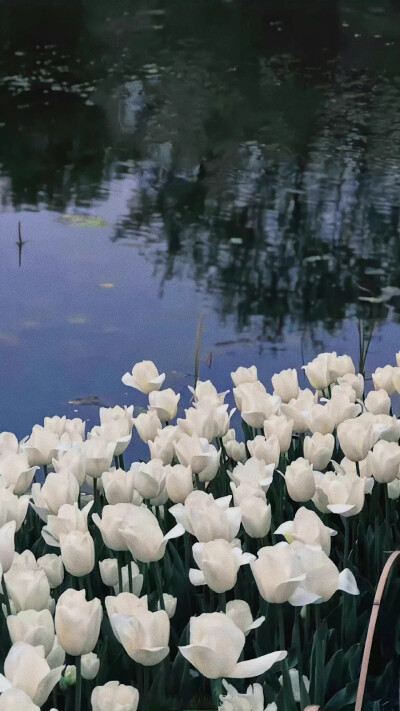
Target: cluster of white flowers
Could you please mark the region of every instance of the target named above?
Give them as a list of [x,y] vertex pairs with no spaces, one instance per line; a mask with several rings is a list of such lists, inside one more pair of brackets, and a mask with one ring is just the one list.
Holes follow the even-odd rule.
[[[49,417],[21,442],[10,432],[0,433],[0,567],[3,617],[11,642],[0,678],[0,711],[36,711],[51,698],[62,710],[68,690],[76,690],[75,710],[81,709],[80,676],[92,681],[91,702],[93,711],[136,711],[141,693],[147,690],[116,680],[94,686],[98,674],[108,677],[95,650],[110,629],[134,666],[151,667],[179,653],[207,680],[258,677],[275,665],[278,677],[288,651],[274,648],[253,658],[243,658],[246,636],[266,623],[263,615],[237,594],[241,577],[257,588],[261,601],[298,608],[328,602],[338,589],[354,596],[359,593],[355,576],[347,566],[347,551],[334,562],[331,557],[331,538],[361,512],[375,482],[384,485],[389,500],[400,496],[400,422],[392,413],[391,395],[400,391],[400,353],[396,354],[397,365],[377,369],[372,375],[374,389],[364,397],[364,380],[349,357],[325,352],[303,367],[311,388],[300,389],[296,370],[285,370],[273,376],[271,392],[259,381],[256,367],[238,368],[232,375],[235,409],[224,403],[229,391],[218,393],[211,381],[198,381],[190,391],[190,406],[177,418],[180,395],[163,386],[165,378],[149,360],[137,364],[121,381],[149,396],[148,410],[133,417],[134,407],[100,408],[100,424],[87,433],[81,418]],[[170,626],[180,602],[171,585],[169,545],[180,558],[187,588],[203,596],[202,612],[188,618],[188,643],[170,646]],[[264,711],[263,685],[256,683],[243,694],[224,681],[226,694],[220,696],[220,711]],[[149,449],[149,462],[135,461],[126,469],[122,458],[135,431]],[[298,671],[289,670],[295,702],[300,692]],[[244,442],[231,425],[232,417],[243,423]],[[285,502],[291,504],[292,520],[285,520]],[[271,711],[277,708],[273,701],[265,707]]]

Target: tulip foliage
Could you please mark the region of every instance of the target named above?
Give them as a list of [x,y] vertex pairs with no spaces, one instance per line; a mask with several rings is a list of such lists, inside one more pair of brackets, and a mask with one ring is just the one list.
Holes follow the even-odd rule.
[[[148,408],[134,417],[134,407],[99,408],[100,423],[88,432],[81,418],[49,417],[20,443],[11,432],[0,433],[0,571],[1,581],[0,650],[0,711],[182,711],[192,709],[231,711],[298,711],[313,703],[331,711],[353,708],[367,626],[379,576],[390,552],[399,548],[400,421],[393,412],[400,387],[400,353],[396,355],[397,365],[377,369],[372,375],[373,391],[365,392],[363,374],[356,374],[352,358],[325,352],[303,367],[308,382],[302,390],[295,369],[273,374],[270,391],[259,381],[256,366],[232,372],[233,392],[218,392],[210,381],[197,381],[187,396],[187,409],[179,410],[181,395],[164,386],[165,377],[150,360],[139,363],[121,381],[148,397]],[[399,577],[392,576],[379,620],[363,707],[372,711],[391,707],[399,688],[400,617],[398,611]],[[140,438],[150,452],[145,462],[134,455]]]

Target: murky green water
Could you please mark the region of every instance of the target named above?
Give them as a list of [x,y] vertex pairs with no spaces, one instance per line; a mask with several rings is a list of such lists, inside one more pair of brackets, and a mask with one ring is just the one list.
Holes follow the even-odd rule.
[[347,349],[357,359],[357,317],[374,318],[378,324],[370,364],[390,358],[399,347],[400,271],[400,5],[398,1],[270,0],[136,0],[41,1],[11,0],[0,2],[0,277],[1,429],[12,429],[22,436],[46,414],[77,411],[95,417],[95,409],[68,404],[70,400],[93,394],[110,404],[131,399],[119,378],[137,360],[149,357],[168,373],[168,383],[179,390],[192,381],[195,334],[199,318],[204,315],[202,375],[229,387],[229,372],[239,364],[256,362],[263,379],[284,366],[299,366],[321,348]]

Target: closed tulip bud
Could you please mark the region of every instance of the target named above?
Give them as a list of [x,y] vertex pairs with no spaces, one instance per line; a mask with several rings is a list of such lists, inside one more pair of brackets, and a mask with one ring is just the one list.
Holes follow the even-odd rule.
[[307,459],[300,457],[289,465],[287,466],[285,474],[285,482],[290,497],[293,501],[300,502],[305,502],[310,500],[315,494],[315,488],[314,473],[311,465]]
[[120,530],[126,518],[134,516],[136,507],[132,504],[121,503],[121,504],[108,505],[104,506],[101,520],[98,514],[93,514],[92,519],[100,530],[104,543],[110,550],[117,551],[127,551],[128,549],[126,542]]
[[278,438],[276,435],[271,435],[268,439],[258,434],[254,439],[247,442],[247,447],[251,456],[261,460],[267,465],[272,464],[277,467],[280,457],[280,446]]
[[369,470],[377,482],[386,484],[396,479],[400,473],[400,448],[398,444],[394,442],[388,442],[381,440],[375,444],[372,452],[369,456]]
[[387,484],[388,495],[389,499],[393,500],[397,500],[400,496],[400,479],[395,479]]
[[41,569],[43,569],[48,579],[51,590],[60,586],[64,578],[64,568],[62,558],[60,555],[52,554],[46,554],[38,559],[37,562]]
[[111,587],[115,587],[118,583],[118,563],[116,558],[109,558],[99,562],[99,567],[101,579],[104,585]]
[[11,567],[13,560],[15,548],[14,537],[15,535],[16,525],[15,521],[10,521],[2,526],[0,529],[0,565],[3,573],[7,573]]
[[289,544],[295,541],[299,541],[305,545],[315,548],[321,548],[328,556],[331,548],[331,536],[335,534],[333,530],[323,524],[319,516],[312,511],[301,506],[297,511],[293,521],[282,523],[275,531],[275,535],[283,535]]
[[183,527],[179,523],[164,536],[156,517],[147,507],[135,507],[135,511],[129,519],[124,520],[120,529],[120,533],[134,559],[147,563],[160,560],[164,555],[167,543],[169,539],[183,535],[184,531]]
[[210,481],[215,477],[218,471],[220,461],[221,451],[219,451],[204,438],[200,438],[196,435],[190,436],[182,433],[180,437],[175,443],[175,452],[180,463],[185,466],[191,466],[193,474],[198,474],[200,482]]
[[139,693],[137,689],[131,686],[121,684],[117,681],[110,681],[102,686],[96,686],[93,690],[91,697],[92,711],[137,711],[139,700]]
[[292,398],[297,398],[299,391],[297,371],[294,369],[281,370],[278,374],[274,374],[271,379],[272,385],[274,389],[274,394],[281,398],[281,402],[288,403]]
[[317,404],[312,407],[309,413],[309,428],[312,433],[318,432],[324,434],[332,433],[335,427],[335,419],[331,410],[330,402],[325,405]]
[[100,666],[100,658],[94,653],[92,652],[81,656],[81,671],[83,679],[91,681],[97,676]]
[[231,372],[231,377],[233,382],[236,387],[243,384],[257,381],[258,378],[256,365],[255,367],[254,365],[249,368],[247,368],[240,366],[235,372]]
[[228,440],[224,445],[227,456],[231,458],[236,463],[245,461],[247,457],[246,446],[244,442],[238,442],[235,440]]
[[156,411],[150,410],[148,412],[139,414],[137,418],[134,419],[134,424],[138,432],[140,438],[146,443],[150,441],[154,441],[158,433],[158,431],[162,426],[161,422]]
[[233,389],[233,392],[236,404],[241,413],[243,419],[249,426],[262,429],[264,420],[277,413],[281,402],[279,397],[268,394],[263,384],[259,381],[245,383]]
[[275,465],[273,464],[266,465],[264,461],[251,456],[244,464],[239,463],[234,467],[233,471],[228,473],[233,482],[238,486],[241,484],[245,484],[254,488],[267,492],[272,482]]
[[102,481],[106,498],[109,504],[124,503],[132,503],[134,492],[134,474],[132,470],[126,472],[122,469],[113,469],[108,472],[104,472],[102,475]]
[[316,390],[324,390],[335,381],[337,376],[331,369],[336,357],[336,353],[321,353],[306,365],[302,366],[311,385]]
[[293,429],[295,432],[302,433],[306,432],[309,428],[309,413],[315,402],[315,397],[311,390],[307,389],[303,390],[300,390],[297,398],[290,400],[288,404],[281,404],[280,410],[281,414],[286,416],[289,419],[293,420]]
[[[163,596],[164,608],[168,616],[171,620],[175,614],[177,605],[177,598],[164,592]],[[161,609],[160,602],[157,602],[157,610]]]
[[318,472],[314,472],[315,480],[315,494],[312,501],[321,513],[327,513],[331,512],[346,517],[358,514],[362,509],[364,504],[366,480],[351,473],[346,473],[339,469],[335,472],[330,471],[324,474]]
[[182,524],[185,530],[192,534],[201,542],[206,542],[220,537],[230,542],[235,538],[239,530],[241,521],[241,511],[239,507],[229,507],[231,496],[217,499],[203,491],[195,491],[189,494],[184,504],[176,504],[168,510],[175,518],[177,522]]
[[232,545],[222,538],[204,543],[195,543],[192,548],[193,552],[193,557],[200,570],[192,569],[189,570],[189,578],[192,584],[197,586],[206,584],[211,589],[218,593],[222,593],[233,588],[237,580],[237,574],[240,566],[247,564],[254,560],[254,556],[248,553],[243,553],[240,548]]
[[172,389],[169,388],[162,391],[153,391],[149,393],[149,408],[157,412],[157,414],[161,422],[171,421],[177,415],[178,403],[180,399],[180,394],[176,394]]
[[35,610],[39,611],[47,607],[48,602],[50,595],[50,588],[47,577],[43,570],[39,568],[33,570],[13,565],[4,577],[9,595],[15,605],[16,613],[25,610]]
[[9,684],[20,689],[36,704],[42,706],[46,702],[49,695],[60,679],[63,671],[63,666],[51,670],[45,658],[44,650],[43,646],[34,647],[23,642],[17,642],[10,649],[4,663],[4,672],[3,683],[7,680]]
[[306,436],[304,440],[304,456],[316,470],[322,470],[326,468],[332,457],[335,441],[333,435],[329,433],[324,435],[318,432],[317,432],[312,435],[312,437]]
[[205,381],[197,380],[195,388],[188,386],[188,388],[192,394],[192,398],[195,403],[205,401],[211,404],[219,405],[223,404],[226,394],[230,391],[225,391],[221,393],[218,393],[217,390],[210,380]]
[[384,389],[390,397],[395,391],[395,387],[393,381],[393,372],[394,368],[390,365],[387,365],[382,368],[377,368],[373,374],[372,372],[372,378],[375,390]]
[[17,438],[14,433],[4,431],[0,433],[0,455],[7,453],[19,453],[19,443]]
[[169,465],[165,466],[166,484],[167,493],[172,502],[177,503],[183,503],[187,497],[193,490],[193,477],[191,467],[178,464],[173,466]]
[[66,504],[72,505],[78,500],[79,492],[79,485],[74,475],[68,471],[50,472],[42,486],[38,483],[32,485],[32,495],[36,509],[42,510],[42,517],[46,518],[45,513],[57,514],[60,507]]
[[38,467],[34,466],[30,468],[27,455],[24,451],[17,453],[9,451],[7,451],[0,456],[0,475],[11,490],[19,496],[25,493],[30,486],[32,482]]
[[376,442],[378,438],[376,430],[370,421],[357,417],[359,418],[346,420],[338,426],[337,433],[340,445],[345,456],[352,461],[360,461],[366,458],[368,452]]
[[99,437],[94,437],[85,441],[84,446],[84,452],[86,463],[86,475],[87,475],[93,478],[99,478],[105,472],[109,471],[114,454],[115,442],[111,442]]
[[148,444],[150,451],[151,459],[158,459],[162,461],[164,465],[168,465],[172,463],[175,451],[174,446],[175,440],[179,438],[180,434],[176,426],[168,426],[159,430],[157,435],[153,441],[149,441]]
[[40,707],[33,703],[30,697],[21,690],[17,688],[8,688],[0,695],[0,711],[40,711]]
[[35,647],[42,645],[44,648],[46,658],[50,653],[54,644],[55,636],[53,619],[49,610],[45,609],[39,611],[31,610],[22,611],[15,615],[8,616],[7,620],[7,624],[12,644],[24,642]]
[[250,632],[250,631],[261,626],[266,617],[262,616],[253,621],[253,619],[250,607],[246,601],[236,599],[228,602],[226,605],[226,614],[245,635],[246,637]]
[[231,488],[233,493],[235,506],[240,507],[242,519],[242,523],[245,531],[250,537],[260,539],[267,535],[271,526],[271,506],[267,503],[265,493],[259,489],[255,489],[245,484],[237,486],[231,481]]
[[145,360],[135,364],[131,373],[125,373],[122,378],[123,385],[134,388],[145,394],[149,394],[153,391],[158,391],[161,387],[165,379],[165,374],[159,374],[155,364],[151,361],[145,361]]
[[78,577],[89,574],[94,568],[95,555],[93,538],[89,532],[83,533],[79,531],[73,531],[67,534],[61,534],[60,539],[61,557],[66,570],[73,576]]
[[272,415],[269,419],[264,421],[264,434],[267,439],[274,435],[278,438],[281,453],[287,452],[291,444],[293,431],[294,421],[293,419],[289,419],[284,415]]
[[81,511],[76,502],[74,505],[66,504],[60,507],[56,516],[50,514],[47,518],[47,523],[42,529],[42,535],[46,543],[51,546],[59,547],[60,535],[68,533],[74,530],[79,530],[85,533],[88,529],[87,524],[87,516],[93,505],[93,501],[90,501]]
[[76,665],[67,665],[65,669],[65,670],[62,681],[64,686],[68,688],[74,686],[76,683]]
[[16,523],[16,532],[20,529],[25,519],[29,503],[29,495],[19,497],[13,493],[10,489],[4,488],[0,488],[0,524],[1,526],[9,521],[14,520]]
[[128,593],[123,593],[115,598],[106,597],[106,607],[113,631],[117,639],[123,646],[128,655],[135,661],[146,666],[151,666],[157,664],[165,658],[169,652],[169,642],[170,624],[168,616],[165,610],[150,612],[147,608],[147,601]]
[[343,377],[347,374],[355,375],[355,367],[353,362],[350,356],[346,355],[336,356],[336,352],[332,354],[333,357],[330,362],[330,367],[332,382],[336,381],[339,377]]
[[361,373],[356,375],[352,373],[346,373],[346,374],[337,378],[338,383],[339,385],[346,384],[350,385],[356,393],[356,399],[361,400],[363,396],[364,390],[364,379]]
[[389,415],[391,406],[391,401],[389,396],[385,389],[380,389],[369,392],[365,400],[364,404],[367,411],[375,415],[382,414]]
[[100,600],[97,597],[90,601],[86,601],[86,594],[85,590],[79,590],[67,589],[60,597],[57,603],[55,617],[55,627],[58,640],[60,644],[69,655],[76,656],[84,655],[92,652],[97,642],[99,634],[101,622],[103,614]]
[[132,465],[131,470],[133,474],[135,488],[143,499],[147,500],[161,498],[160,503],[166,503],[168,496],[165,488],[166,478],[163,462],[158,459],[152,459],[147,463],[143,462]]
[[245,635],[235,624],[231,618],[222,612],[204,613],[198,616],[190,618],[190,645],[178,647],[181,653],[205,678],[214,679],[225,677],[232,678],[246,678],[261,675],[277,662],[283,660],[287,655],[286,651],[273,652],[247,661],[238,662],[245,643]]
[[57,457],[59,442],[59,437],[50,430],[44,428],[39,425],[34,425],[31,436],[22,441],[20,450],[26,453],[30,467],[47,465],[51,464],[53,458]]

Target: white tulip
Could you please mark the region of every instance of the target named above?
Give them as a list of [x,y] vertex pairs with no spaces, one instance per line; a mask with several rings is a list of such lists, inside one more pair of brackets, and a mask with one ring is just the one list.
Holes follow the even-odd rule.
[[246,446],[244,442],[238,442],[235,440],[229,440],[224,444],[226,453],[228,457],[232,459],[236,463],[245,461],[247,457]]
[[174,445],[175,440],[179,438],[180,434],[176,426],[169,425],[160,430],[159,428],[157,435],[154,439],[154,441],[149,440],[148,444],[150,451],[151,459],[161,459],[164,465],[170,465],[173,460],[175,452]]
[[346,374],[337,378],[338,384],[341,385],[346,384],[350,385],[355,392],[357,400],[362,400],[363,395],[364,391],[364,379],[361,373],[356,375],[352,373],[346,373]]
[[281,402],[279,397],[268,394],[263,384],[259,381],[245,383],[233,389],[234,396],[237,407],[240,411],[243,419],[249,426],[262,429],[264,420],[277,413]]
[[[300,678],[298,670],[294,669],[290,669],[289,674],[293,695],[295,702],[300,703],[301,699],[300,684]],[[310,686],[310,682],[308,678],[303,674],[303,683],[306,690],[308,693]],[[283,678],[284,676],[280,676],[278,680],[282,687],[284,683]]]
[[328,556],[331,548],[331,538],[336,532],[324,525],[318,515],[311,510],[301,506],[296,513],[293,521],[285,522],[280,525],[275,531],[275,535],[283,535],[289,544],[295,541],[299,541],[305,545],[315,548],[321,548]]
[[299,433],[303,433],[307,431],[309,427],[308,418],[309,420],[309,413],[315,402],[315,397],[311,390],[306,389],[304,390],[300,390],[297,398],[290,400],[288,404],[283,403],[281,404],[280,411],[281,415],[285,415],[289,419],[293,420],[293,430]]
[[265,493],[259,489],[255,489],[243,483],[237,487],[232,481],[231,486],[233,494],[235,506],[239,506],[241,511],[242,522],[245,532],[251,537],[260,539],[267,535],[271,526],[271,507],[267,502]]
[[311,437],[307,436],[305,437],[303,445],[304,451],[304,456],[316,470],[321,470],[326,468],[332,457],[335,443],[334,436],[330,433],[324,435],[316,431]]
[[88,440],[97,439],[101,440],[103,444],[108,443],[113,446],[113,456],[120,456],[127,448],[131,441],[132,434],[131,430],[128,434],[121,434],[127,430],[125,420],[119,420],[111,419],[98,426],[94,426],[88,434]]
[[135,515],[135,511],[136,507],[132,504],[126,503],[118,503],[120,504],[108,505],[103,507],[101,520],[98,514],[93,514],[92,519],[100,530],[104,543],[110,550],[117,551],[128,551],[127,543],[121,533],[121,529],[124,524],[125,519],[130,518]]
[[60,586],[64,578],[64,568],[61,555],[47,554],[37,559],[37,562],[41,569],[43,569],[48,579],[50,587],[53,589]]
[[55,639],[55,635],[53,619],[50,610],[43,609],[39,611],[33,610],[24,610],[15,615],[9,615],[7,618],[7,624],[12,644],[24,642],[35,647],[42,645],[44,648],[46,657],[49,655],[53,647]]
[[118,503],[132,503],[133,499],[135,483],[134,476],[132,469],[126,472],[122,469],[117,469],[113,468],[108,472],[104,472],[101,477],[107,502],[112,505]]
[[299,457],[286,467],[285,476],[285,481],[289,496],[293,501],[300,502],[305,502],[310,500],[315,494],[315,485],[313,468],[306,458]]
[[366,480],[357,476],[356,474],[346,473],[339,469],[335,472],[330,471],[323,474],[319,472],[314,472],[315,482],[315,493],[313,501],[318,510],[324,513],[331,512],[346,517],[358,514],[362,509],[364,504]]
[[150,410],[148,412],[139,414],[137,418],[134,419],[134,424],[138,432],[139,436],[146,444],[149,440],[153,441],[156,437],[159,429],[161,429],[162,425],[156,411]]
[[89,532],[83,533],[80,531],[76,530],[69,533],[60,535],[60,545],[62,561],[67,572],[76,577],[80,577],[89,574],[94,568],[95,559],[94,540]]
[[0,711],[40,711],[40,707],[33,703],[29,696],[19,689],[15,688],[8,688],[0,695]]
[[391,405],[391,401],[389,396],[385,389],[380,389],[378,390],[374,390],[369,392],[365,400],[364,404],[367,411],[375,415],[384,414],[389,416]]
[[75,446],[67,451],[59,450],[58,459],[53,459],[52,461],[53,467],[56,472],[65,471],[70,471],[76,478],[80,487],[83,483],[86,475],[86,462],[82,447],[83,446]]
[[35,425],[32,430],[32,434],[21,442],[21,451],[26,453],[30,467],[47,465],[51,464],[53,458],[57,457],[59,442],[59,437],[50,430],[44,428],[39,425]]
[[297,591],[305,578],[294,552],[293,546],[285,542],[280,542],[273,546],[269,546],[259,549],[257,560],[250,564],[261,597],[268,602],[273,603],[281,603],[293,600]]
[[86,463],[86,475],[87,475],[93,478],[99,478],[105,472],[109,471],[114,454],[115,442],[111,442],[100,437],[94,437],[85,441],[83,450]]
[[386,391],[389,396],[393,394],[395,390],[395,386],[393,382],[393,372],[394,368],[390,365],[387,365],[382,368],[377,368],[373,374],[372,372],[372,378],[375,390],[382,389]]
[[159,374],[157,369],[153,362],[144,360],[135,364],[131,373],[127,372],[122,377],[122,381],[124,385],[134,388],[145,394],[147,394],[160,389],[165,379],[165,374]]
[[29,495],[19,497],[13,493],[10,489],[0,487],[0,525],[3,525],[9,521],[14,520],[16,523],[16,531],[19,531],[25,519],[29,503]]
[[99,561],[99,567],[101,579],[104,585],[111,587],[115,587],[118,583],[118,563],[116,558],[110,558]]
[[316,390],[324,390],[336,380],[335,374],[332,369],[332,366],[336,357],[336,353],[321,353],[306,365],[302,366],[311,385]]
[[32,495],[34,502],[34,507],[41,518],[47,521],[48,514],[57,514],[62,505],[68,504],[72,505],[78,500],[79,492],[79,485],[74,475],[68,471],[62,471],[58,472],[50,472],[42,486],[38,483],[32,484]]
[[173,466],[169,465],[165,466],[166,483],[165,484],[168,496],[173,503],[184,503],[187,497],[193,490],[193,474],[190,466],[185,466],[181,464],[177,464]]
[[22,452],[16,453],[7,451],[0,456],[0,475],[4,480],[6,484],[15,494],[20,495],[25,493],[32,483],[35,473],[39,467],[35,466],[29,467],[27,452]]
[[50,596],[50,588],[47,577],[44,571],[38,567],[34,570],[22,567],[13,564],[9,571],[4,576],[8,592],[17,612],[24,610],[35,610],[39,611],[47,607]]
[[139,700],[139,693],[137,689],[131,686],[121,684],[117,681],[110,681],[102,686],[96,686],[93,690],[91,697],[92,711],[137,711]]
[[176,394],[172,389],[169,388],[162,391],[153,391],[149,393],[149,410],[155,410],[161,422],[170,421],[175,418],[177,411],[180,398],[180,394]]
[[231,496],[215,499],[212,495],[205,492],[196,490],[189,494],[184,504],[176,504],[168,510],[182,526],[187,531],[193,535],[201,542],[207,542],[218,538],[222,538],[230,542],[235,538],[239,530],[241,521],[241,511],[239,507],[229,507]]
[[55,626],[57,637],[60,644],[67,653],[73,656],[79,656],[92,652],[98,640],[103,613],[100,600],[96,598],[90,601],[86,601],[86,590],[79,590],[67,589],[60,597],[56,605]]
[[335,420],[329,401],[326,405],[314,404],[309,413],[308,418],[309,429],[314,433],[318,432],[324,435],[330,433],[332,433],[335,428]]
[[[226,690],[226,694],[219,697],[221,702],[218,711],[264,711],[264,694],[262,685],[257,683],[252,686],[248,686],[246,693],[239,693],[233,686],[229,684],[223,678],[222,683]],[[267,707],[265,711],[273,711]]]
[[195,543],[192,549],[193,553],[193,557],[200,570],[192,569],[189,570],[189,578],[191,583],[196,586],[202,585],[206,584],[211,589],[218,593],[222,593],[233,588],[237,580],[237,574],[240,566],[247,564],[254,560],[254,556],[248,553],[243,553],[240,547],[233,545],[222,539],[218,539],[205,543]]
[[226,614],[220,612],[204,613],[197,617],[190,617],[190,645],[178,647],[181,653],[205,678],[215,679],[223,677],[238,678],[245,678],[261,675],[279,661],[283,660],[287,655],[286,651],[273,652],[247,661],[238,662],[245,643],[245,635]]
[[142,601],[129,593],[123,593],[116,598],[106,598],[106,607],[113,631],[117,639],[123,646],[128,655],[135,661],[146,666],[151,666],[157,664],[169,654],[169,645],[170,624],[168,615],[165,610],[150,612]]
[[205,401],[209,403],[209,404],[222,405],[227,394],[230,390],[219,393],[218,394],[217,390],[210,380],[205,381],[197,380],[195,388],[188,386],[188,388],[192,394],[194,403]]
[[60,535],[68,533],[74,530],[78,530],[84,533],[88,531],[87,520],[88,514],[94,504],[91,500],[81,511],[76,502],[72,505],[66,503],[59,508],[57,515],[49,515],[47,518],[47,523],[42,529],[42,535],[48,546],[60,547]]
[[198,475],[200,482],[210,481],[215,478],[218,471],[220,461],[221,451],[217,451],[213,445],[209,444],[208,440],[204,438],[200,438],[196,435],[189,436],[183,433],[174,444],[177,457],[180,463],[185,466],[191,466],[192,472]]
[[235,387],[246,383],[253,382],[257,381],[258,377],[257,373],[257,369],[254,365],[249,368],[247,368],[240,366],[235,372],[231,372],[231,377]]
[[268,439],[258,434],[253,440],[247,440],[247,447],[251,456],[261,460],[267,465],[272,464],[276,467],[278,466],[281,451],[278,437],[275,435],[271,435]]
[[157,503],[163,504],[167,502],[168,496],[166,489],[166,475],[163,463],[160,459],[152,459],[147,463],[143,462],[132,465],[131,470],[133,477],[135,488],[143,499],[148,500],[152,500],[157,499]]
[[44,650],[43,646],[34,647],[23,642],[16,642],[11,648],[4,662],[4,676],[0,674],[0,683],[5,690],[5,683],[9,682],[8,688],[12,687],[17,688],[24,692],[35,704],[41,706],[46,702],[49,695],[60,679],[63,671],[63,666],[59,667],[55,669],[51,669],[44,657]]
[[236,599],[228,602],[226,605],[226,614],[245,635],[246,637],[252,630],[261,626],[265,619],[265,616],[261,616],[254,621],[249,604],[243,600]]
[[294,423],[294,419],[289,419],[284,415],[274,415],[264,421],[264,434],[267,439],[274,435],[278,438],[281,453],[287,452],[291,445]]
[[81,656],[81,668],[82,678],[90,681],[94,679],[97,675],[100,667],[100,658],[94,653],[92,652]]
[[397,500],[400,496],[400,479],[395,479],[387,484],[388,495],[389,499],[393,500]]
[[13,560],[15,549],[15,545],[14,538],[16,529],[16,525],[15,521],[11,521],[0,527],[0,569],[3,574],[9,571],[13,562]]
[[[177,605],[177,598],[167,593],[163,593],[164,608],[170,620],[173,618],[175,614]],[[160,610],[161,606],[159,600],[157,604],[157,609]]]
[[15,453],[15,454],[19,452],[19,443],[17,438],[15,434],[10,432],[5,431],[0,433],[0,455],[7,453]]
[[272,385],[274,389],[274,395],[278,395],[283,403],[287,403],[292,399],[298,397],[299,389],[297,371],[294,369],[286,369],[288,370],[283,370],[278,373],[273,375],[271,379]]
[[362,407],[360,403],[353,403],[351,397],[355,396],[354,390],[350,388],[350,394],[343,388],[338,386],[332,387],[332,397],[327,403],[326,407],[328,407],[331,416],[334,422],[334,427],[338,427],[338,425],[346,420],[355,418],[362,412]]
[[[184,529],[182,525],[178,524],[164,536],[156,517],[147,507],[134,507],[135,510],[129,518],[123,521],[120,530],[120,534],[125,542],[134,559],[147,563],[160,560],[164,555],[168,540],[183,535]],[[104,508],[103,510],[103,519],[104,517]]]
[[[294,551],[301,571],[306,577],[301,583],[302,592],[314,597],[314,602],[327,602],[337,590],[341,590],[353,595],[358,595],[359,591],[354,576],[349,569],[345,569],[340,572],[322,549],[312,548],[297,541],[293,543],[291,547]],[[296,601],[292,599],[292,604],[297,605],[303,605],[304,601],[301,593]]]
[[[140,574],[138,566],[134,561],[131,561],[129,565],[131,570],[132,584],[132,593],[139,597],[143,586],[143,581],[144,579],[142,574]],[[118,595],[122,592],[129,592],[129,578],[128,565],[126,565],[121,568],[122,582],[122,590],[120,590],[118,582],[113,586],[115,594]]]
[[275,467],[274,463],[266,465],[264,461],[251,456],[244,464],[238,463],[234,468],[232,472],[227,472],[233,482],[238,486],[241,484],[245,484],[254,488],[267,492],[273,480],[273,474]]
[[354,419],[350,419],[343,422],[338,426],[337,433],[340,445],[345,456],[352,461],[361,461],[367,456],[368,452],[374,445],[378,438],[376,430],[370,420],[366,420],[364,416]]
[[380,440],[374,446],[372,453],[369,454],[369,470],[377,482],[385,484],[395,480],[400,474],[400,448],[397,443]]

